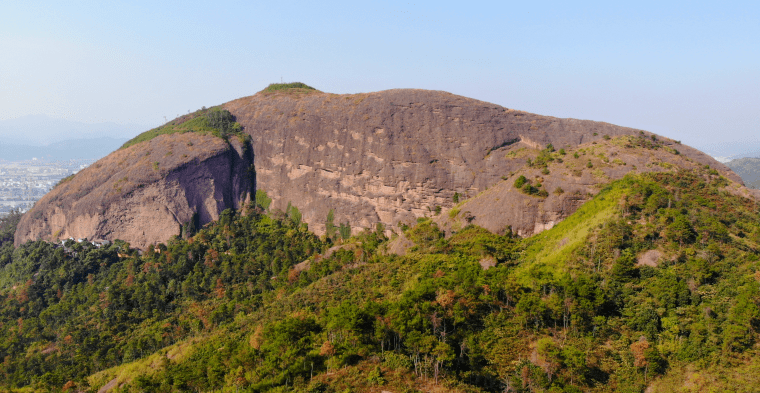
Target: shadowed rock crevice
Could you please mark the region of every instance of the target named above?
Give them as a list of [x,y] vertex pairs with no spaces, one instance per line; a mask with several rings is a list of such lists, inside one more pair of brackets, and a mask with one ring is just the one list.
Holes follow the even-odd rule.
[[115,152],[82,171],[69,181],[56,187],[36,204],[19,224],[15,239],[17,245],[29,240],[43,239],[49,240],[86,238],[92,240],[107,240],[120,239],[130,242],[132,246],[143,248],[150,244],[168,241],[173,235],[180,235],[181,227],[193,220],[199,226],[217,219],[220,212],[227,208],[241,208],[249,199],[254,186],[249,175],[249,169],[253,162],[253,150],[249,143],[231,137],[228,143],[217,137],[188,133],[165,135]]

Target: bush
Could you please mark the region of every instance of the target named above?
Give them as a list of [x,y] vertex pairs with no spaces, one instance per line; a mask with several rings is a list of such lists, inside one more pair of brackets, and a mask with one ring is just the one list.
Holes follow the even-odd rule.
[[532,184],[526,183],[522,188],[522,192],[526,194],[531,195],[536,194],[538,191],[539,190],[531,185]]
[[376,366],[373,370],[368,373],[367,380],[369,384],[379,386],[384,384],[385,380],[383,376],[379,366]]
[[177,133],[194,132],[202,134],[211,134],[221,138],[226,139],[231,134],[242,135],[242,128],[239,123],[235,122],[234,116],[228,110],[217,107],[207,109],[202,109],[190,114],[179,117],[161,126],[142,133],[130,140],[120,147],[121,150],[135,144],[151,140],[160,135],[165,135]]
[[292,83],[273,83],[267,86],[262,92],[272,92],[291,89],[303,89],[317,91],[316,89],[303,83],[299,82],[294,82]]
[[524,183],[525,185],[527,181],[528,182],[526,177],[524,175],[520,175],[515,181],[514,183],[514,187],[519,189],[523,187]]
[[413,363],[408,357],[401,354],[395,352],[389,351],[383,355],[384,361],[385,366],[389,368],[394,370],[403,369],[407,370],[412,369]]
[[256,190],[255,196],[255,200],[256,206],[260,207],[264,210],[266,211],[269,207],[272,201],[272,199],[268,197],[267,193],[263,190]]

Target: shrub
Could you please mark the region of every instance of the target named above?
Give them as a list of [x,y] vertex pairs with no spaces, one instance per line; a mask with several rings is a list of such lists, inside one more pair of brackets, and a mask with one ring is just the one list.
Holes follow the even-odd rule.
[[391,369],[397,370],[398,369],[403,369],[407,370],[412,369],[413,363],[408,357],[391,351],[386,351],[383,356],[383,359],[385,366]]
[[[234,116],[228,111],[219,107],[215,107],[208,109],[202,109],[190,114],[179,117],[161,126],[142,133],[130,140],[120,147],[120,150],[136,144],[151,140],[160,135],[165,135],[177,133],[194,132],[202,134],[211,134],[226,140],[230,134],[235,134],[240,135],[242,132],[242,128],[239,123],[235,122]],[[190,141],[187,146],[193,146]]]
[[528,182],[524,175],[520,175],[515,181],[514,183],[514,187],[520,189],[518,188],[522,188],[525,183]]
[[267,86],[262,92],[272,92],[291,89],[301,89],[317,91],[316,89],[303,83],[299,82],[294,82],[292,83],[273,83]]
[[533,187],[531,184],[527,183],[522,187],[522,192],[526,194],[531,195],[535,194],[538,192],[537,188]]
[[272,201],[272,199],[268,197],[267,193],[263,190],[256,190],[255,198],[255,202],[257,206],[261,207],[263,210],[267,210],[269,207]]
[[386,382],[382,374],[381,370],[379,366],[376,366],[373,370],[368,373],[367,380],[369,384],[374,385],[382,385]]

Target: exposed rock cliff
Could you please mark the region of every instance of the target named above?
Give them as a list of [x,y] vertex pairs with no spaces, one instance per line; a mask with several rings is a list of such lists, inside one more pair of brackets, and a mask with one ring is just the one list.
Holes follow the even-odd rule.
[[219,138],[192,133],[165,135],[112,153],[56,187],[37,203],[29,213],[24,215],[18,226],[15,239],[17,245],[29,240],[43,239],[47,240],[87,238],[91,240],[120,239],[130,242],[132,246],[143,248],[152,243],[163,242],[180,233],[181,226],[194,220],[197,226],[218,218],[218,214],[225,208],[242,206],[249,199],[252,188],[252,150],[249,144],[241,142],[236,138],[231,138],[229,144]]
[[[50,192],[23,218],[16,235],[16,244],[32,239],[88,238],[93,239],[123,239],[139,247],[166,240],[180,232],[180,226],[197,215],[200,225],[216,218],[225,207],[239,208],[254,187],[266,191],[273,200],[272,208],[284,210],[289,202],[298,207],[311,230],[323,234],[328,211],[335,210],[335,224],[347,222],[356,230],[373,227],[380,222],[391,228],[400,222],[411,223],[421,216],[437,216],[449,230],[470,221],[500,233],[508,227],[525,236],[547,229],[570,214],[603,184],[632,170],[649,171],[709,165],[738,184],[742,180],[723,165],[699,151],[643,131],[598,122],[540,116],[443,92],[419,90],[395,90],[353,95],[338,95],[300,89],[258,94],[224,104],[251,139],[252,148],[234,136],[229,144],[216,137],[190,133],[166,135],[116,151]],[[569,156],[541,167],[527,166],[548,144],[568,150]],[[524,175],[551,193],[539,198],[523,193],[511,186],[518,175]],[[458,193],[464,201],[449,215]]]
[[[316,92],[258,94],[224,104],[253,139],[258,189],[266,190],[274,200],[274,207],[284,209],[289,202],[300,208],[304,219],[316,233],[322,233],[329,209],[335,209],[335,222],[349,222],[355,229],[372,228],[378,222],[393,226],[400,221],[409,223],[440,206],[445,209],[452,207],[454,194],[473,197],[524,167],[531,153],[507,158],[507,153],[523,148],[535,152],[550,143],[556,148],[572,149],[580,145],[605,142],[607,137],[626,135],[651,138],[653,134],[599,122],[541,116],[443,92],[405,89],[353,95],[339,95]],[[473,220],[493,230],[502,230],[509,225],[525,236],[551,226],[574,211],[598,183],[622,176],[640,160],[638,170],[661,170],[647,165],[647,159],[628,148],[632,165],[609,170],[607,175],[557,178],[554,185],[579,183],[567,195],[552,197],[540,202],[517,192],[498,203],[490,201],[480,209],[472,204]],[[660,144],[677,148],[681,155],[657,153],[667,162],[691,161],[716,168],[734,181],[742,181],[726,167],[699,151],[659,137]]]

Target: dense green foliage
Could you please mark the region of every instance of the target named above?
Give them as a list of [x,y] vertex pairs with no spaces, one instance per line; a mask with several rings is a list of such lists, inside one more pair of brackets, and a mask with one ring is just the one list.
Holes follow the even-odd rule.
[[201,231],[189,240],[176,240],[149,250],[140,258],[121,241],[108,247],[98,248],[88,243],[67,242],[65,248],[41,241],[28,243],[14,250],[3,243],[1,283],[4,289],[1,296],[0,329],[3,339],[0,345],[0,357],[7,359],[0,373],[4,385],[24,385],[32,381],[48,386],[60,387],[69,380],[81,380],[98,370],[138,359],[186,337],[209,330],[234,318],[237,313],[249,313],[261,305],[263,295],[287,283],[287,269],[325,248],[320,240],[289,220],[277,220],[255,214],[242,218],[231,211],[225,211],[217,224]]
[[204,108],[191,114],[185,115],[171,121],[161,126],[142,133],[122,145],[121,150],[141,142],[150,140],[160,135],[177,133],[194,132],[204,134],[210,134],[222,138],[226,140],[231,134],[243,138],[247,137],[242,132],[240,124],[236,122],[234,116],[228,111],[219,107],[213,107],[208,109]]
[[13,251],[14,236],[16,227],[21,218],[21,214],[17,211],[12,211],[7,216],[0,218],[0,266],[10,262],[10,255],[12,255]]
[[447,237],[430,218],[404,229],[406,237],[416,243],[405,256],[387,255],[382,227],[347,238],[333,222],[332,238],[320,239],[308,232],[295,205],[282,212],[242,216],[227,210],[218,221],[185,240],[176,239],[140,255],[120,241],[104,249],[70,242],[65,249],[40,241],[14,249],[3,246],[0,305],[0,354],[5,360],[0,371],[0,383],[6,387],[31,386],[47,391],[75,386],[96,389],[114,379],[123,391],[334,391],[419,390],[511,392],[546,391],[642,392],[650,383],[671,384],[669,377],[699,370],[716,374],[712,388],[733,390],[727,370],[758,366],[756,345],[760,326],[760,226],[755,202],[727,193],[725,180],[705,169],[699,173],[662,173],[631,176],[614,183],[558,226],[526,241],[470,225]]

